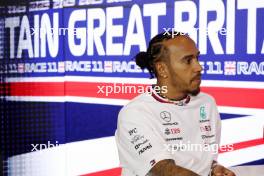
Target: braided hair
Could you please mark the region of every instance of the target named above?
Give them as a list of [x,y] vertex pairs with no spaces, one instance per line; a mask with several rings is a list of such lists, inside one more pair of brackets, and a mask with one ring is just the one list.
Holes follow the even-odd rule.
[[164,41],[171,39],[180,35],[182,35],[182,33],[181,32],[171,31],[167,31],[166,33],[162,33],[158,34],[154,37],[153,37],[149,43],[149,45],[147,51],[145,52],[142,51],[138,53],[135,57],[136,64],[142,69],[148,68],[147,69],[150,74],[150,78],[154,78],[156,76],[157,78],[157,73],[155,69],[154,63],[167,56],[168,56],[168,49],[161,43]]

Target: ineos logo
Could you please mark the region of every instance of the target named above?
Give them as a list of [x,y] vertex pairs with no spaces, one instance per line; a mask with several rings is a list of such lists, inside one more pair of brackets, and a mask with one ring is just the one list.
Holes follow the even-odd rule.
[[170,122],[171,120],[171,114],[170,113],[166,111],[162,111],[160,114],[160,117],[166,122]]

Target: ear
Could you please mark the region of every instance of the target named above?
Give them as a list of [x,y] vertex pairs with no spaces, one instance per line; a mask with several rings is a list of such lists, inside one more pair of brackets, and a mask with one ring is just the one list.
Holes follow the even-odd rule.
[[156,73],[157,71],[157,76],[164,79],[167,78],[168,78],[169,75],[168,68],[165,62],[161,61],[159,61],[155,63]]

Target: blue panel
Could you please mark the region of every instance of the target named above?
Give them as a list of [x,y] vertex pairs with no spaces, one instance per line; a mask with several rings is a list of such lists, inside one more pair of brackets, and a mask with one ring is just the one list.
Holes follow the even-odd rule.
[[121,107],[121,106],[100,105],[92,104],[70,103],[66,103],[66,108],[67,114],[66,119],[67,135],[67,142],[72,142],[76,141],[83,140],[98,138],[102,137],[113,136],[116,128],[117,120],[118,113]]
[[234,118],[242,118],[240,117],[250,116],[248,115],[234,114],[220,113],[220,116],[222,120]]
[[[261,160],[257,160],[250,162],[239,165],[236,166],[241,166],[254,165],[263,165],[264,168],[264,159],[259,159]],[[264,170],[263,169],[263,171],[264,171]]]

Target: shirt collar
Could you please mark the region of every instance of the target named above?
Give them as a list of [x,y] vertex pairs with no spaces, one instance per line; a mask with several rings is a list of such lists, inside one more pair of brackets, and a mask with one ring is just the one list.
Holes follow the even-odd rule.
[[151,87],[149,90],[149,93],[150,91],[152,97],[158,101],[162,103],[166,103],[173,104],[180,106],[184,106],[188,104],[190,101],[191,97],[188,95],[183,99],[178,101],[169,99],[167,98],[165,98],[161,96]]

